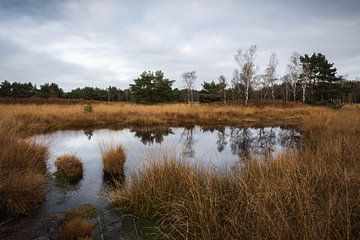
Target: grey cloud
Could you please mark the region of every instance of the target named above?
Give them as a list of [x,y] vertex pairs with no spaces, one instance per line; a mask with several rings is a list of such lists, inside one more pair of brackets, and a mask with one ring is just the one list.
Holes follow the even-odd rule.
[[216,80],[221,73],[230,78],[235,67],[233,56],[238,48],[246,48],[253,44],[258,44],[257,64],[264,67],[271,51],[277,52],[279,57],[279,75],[283,74],[290,55],[294,50],[302,53],[323,52],[336,66],[341,74],[347,74],[351,79],[360,75],[360,47],[358,43],[360,36],[360,2],[355,0],[331,1],[294,1],[280,0],[276,1],[254,0],[250,2],[233,0],[217,1],[211,0],[205,1],[117,1],[113,0],[43,1],[38,0],[14,1],[2,0],[0,4],[0,78],[19,81],[58,81],[60,85],[69,88],[87,85],[102,86],[115,85],[124,88],[144,70],[163,70],[167,77],[178,80],[175,86],[182,87],[180,76],[182,72],[189,70],[198,70],[198,88],[202,81]]

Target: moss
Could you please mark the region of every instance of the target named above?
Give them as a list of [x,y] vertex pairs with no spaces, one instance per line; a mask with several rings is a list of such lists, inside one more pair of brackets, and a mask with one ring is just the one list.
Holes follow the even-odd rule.
[[97,214],[97,209],[95,206],[88,204],[82,204],[84,205],[80,205],[78,208],[72,209],[70,210],[65,213],[65,220],[67,221],[72,220],[78,218],[82,219],[95,217]]

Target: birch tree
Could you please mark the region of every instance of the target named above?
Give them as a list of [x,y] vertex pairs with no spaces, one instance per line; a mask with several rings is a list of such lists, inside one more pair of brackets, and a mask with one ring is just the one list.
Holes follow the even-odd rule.
[[233,71],[233,75],[231,80],[232,94],[233,102],[235,102],[235,94],[237,90],[238,99],[239,97],[239,100],[241,95],[240,80],[240,74],[237,68]]
[[196,75],[196,71],[189,71],[191,72],[186,72],[182,74],[182,77],[187,89],[187,101],[192,104],[194,102],[193,99],[193,91],[195,83],[197,77]]
[[302,90],[302,101],[305,102],[306,100],[306,90],[311,78],[311,70],[309,64],[305,63],[303,64],[302,65],[302,71],[300,83]]
[[222,75],[218,77],[220,78],[218,79],[220,87],[222,92],[223,100],[224,104],[226,104],[226,87],[227,85],[226,78]]
[[271,89],[272,95],[272,99],[275,100],[274,87],[275,81],[277,80],[276,77],[276,69],[278,64],[278,60],[276,54],[277,53],[272,52],[270,56],[269,64],[266,70],[267,80]]
[[244,51],[240,49],[234,57],[236,62],[238,65],[240,69],[240,78],[244,85],[245,91],[245,105],[249,104],[248,103],[249,97],[249,91],[250,87],[255,75],[255,72],[256,68],[254,62],[256,55],[256,45],[252,45],[248,50]]
[[300,61],[300,57],[299,53],[295,52],[291,55],[290,59],[290,63],[287,66],[288,70],[290,83],[292,87],[293,95],[293,100],[296,101],[296,91],[297,85],[299,82],[300,75],[301,71]]
[[284,75],[281,79],[283,83],[285,90],[284,88],[285,94],[285,101],[288,101],[289,99],[289,81],[290,77],[289,74],[285,74],[287,75]]
[[274,85],[275,85],[276,77],[276,70],[278,62],[278,60],[276,54],[277,53],[271,52],[269,63],[265,70],[265,74],[262,75],[260,79],[261,81],[260,86],[261,84],[261,88],[265,90],[264,94],[261,93],[261,100],[264,102],[266,99],[269,88],[271,89],[272,99],[275,100]]

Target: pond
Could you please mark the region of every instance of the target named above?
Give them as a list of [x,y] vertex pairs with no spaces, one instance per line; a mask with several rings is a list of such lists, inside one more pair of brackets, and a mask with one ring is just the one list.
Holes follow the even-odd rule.
[[[192,164],[199,164],[207,168],[213,168],[224,171],[242,166],[249,156],[260,159],[268,159],[274,157],[288,149],[296,148],[300,135],[296,130],[278,127],[258,128],[237,128],[233,127],[205,128],[197,126],[190,128],[139,128],[115,130],[106,129],[96,130],[62,131],[32,137],[30,140],[49,145],[50,157],[47,164],[50,178],[46,193],[46,201],[37,213],[17,223],[11,228],[2,233],[5,239],[18,239],[26,235],[28,239],[36,238],[41,239],[51,239],[56,238],[65,212],[82,204],[90,204],[96,206],[99,212],[99,220],[102,224],[107,226],[106,231],[96,230],[97,237],[104,237],[108,239],[117,239],[122,230],[121,221],[118,216],[110,211],[110,206],[107,198],[110,190],[103,176],[103,164],[101,158],[101,147],[120,144],[125,147],[127,158],[125,164],[125,182],[134,173],[139,171],[150,161],[161,158],[163,154],[180,159],[185,159]],[[76,185],[65,185],[55,179],[54,174],[56,170],[54,163],[57,157],[68,153],[77,155],[83,163],[84,173],[82,178]]]

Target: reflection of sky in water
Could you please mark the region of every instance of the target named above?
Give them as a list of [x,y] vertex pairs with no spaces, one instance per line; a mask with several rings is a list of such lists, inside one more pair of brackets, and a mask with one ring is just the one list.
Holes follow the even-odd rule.
[[139,170],[146,163],[165,154],[179,158],[187,159],[191,162],[200,163],[204,166],[225,169],[233,167],[242,163],[244,157],[249,156],[261,157],[266,156],[273,156],[281,152],[287,147],[292,146],[299,136],[297,132],[291,129],[273,128],[267,128],[257,129],[253,128],[243,129],[227,127],[206,131],[199,127],[191,129],[179,128],[162,129],[158,130],[144,129],[133,130],[129,129],[117,130],[111,130],[105,129],[92,131],[60,131],[50,134],[37,136],[32,139],[48,145],[51,156],[48,162],[48,169],[51,174],[56,171],[54,162],[58,156],[65,154],[75,154],[82,160],[84,169],[83,179],[71,190],[51,184],[47,198],[47,207],[54,211],[61,211],[65,208],[74,207],[84,203],[89,203],[99,206],[104,205],[103,190],[103,167],[101,157],[101,146],[121,144],[126,148],[127,158],[125,165],[125,175],[128,177],[133,173]]

